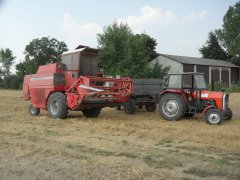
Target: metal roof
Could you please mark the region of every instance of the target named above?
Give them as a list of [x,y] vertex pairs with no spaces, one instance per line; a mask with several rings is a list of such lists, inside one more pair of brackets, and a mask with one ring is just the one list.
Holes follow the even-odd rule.
[[217,60],[201,58],[191,57],[184,56],[168,55],[164,54],[160,54],[159,58],[161,56],[163,56],[172,60],[183,64],[206,65],[212,66],[229,67],[238,67],[239,69],[239,66],[233,64],[233,63],[221,60]]

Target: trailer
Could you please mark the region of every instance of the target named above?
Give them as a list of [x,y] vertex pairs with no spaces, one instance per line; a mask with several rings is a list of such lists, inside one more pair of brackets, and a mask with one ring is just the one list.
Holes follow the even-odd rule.
[[[162,91],[164,82],[162,79],[132,79],[133,85],[133,93],[129,100],[123,103],[122,104],[123,107],[126,114],[134,114],[136,107],[141,108],[145,107],[145,109],[149,112],[154,112],[156,109],[157,104],[158,104],[160,92]],[[121,104],[117,106],[117,110],[120,110],[121,108]]]

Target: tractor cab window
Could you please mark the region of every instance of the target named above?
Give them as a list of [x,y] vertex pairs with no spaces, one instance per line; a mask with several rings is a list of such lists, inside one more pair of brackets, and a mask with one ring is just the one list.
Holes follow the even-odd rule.
[[193,87],[193,76],[190,74],[184,74],[183,77],[183,88],[186,89],[192,89]]
[[168,82],[168,88],[175,88],[173,89],[177,88],[181,88],[181,84],[182,80],[181,82],[182,75],[170,75]]
[[207,89],[206,83],[203,75],[201,74],[197,75],[195,75],[196,88],[197,87],[199,89]]

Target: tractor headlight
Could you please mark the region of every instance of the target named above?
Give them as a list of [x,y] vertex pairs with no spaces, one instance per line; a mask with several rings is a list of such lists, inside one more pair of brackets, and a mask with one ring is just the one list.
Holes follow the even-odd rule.
[[229,98],[229,94],[225,93],[224,92],[223,99],[223,110],[226,110],[228,108]]

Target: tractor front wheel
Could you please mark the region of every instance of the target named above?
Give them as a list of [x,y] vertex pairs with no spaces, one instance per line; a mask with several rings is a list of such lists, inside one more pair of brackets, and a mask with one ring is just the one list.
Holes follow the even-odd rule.
[[100,113],[101,109],[102,108],[96,107],[89,109],[85,109],[82,111],[85,117],[98,117]]
[[168,93],[170,94],[166,94],[160,99],[159,106],[159,110],[160,114],[164,119],[172,121],[180,120],[185,114],[186,108],[186,106],[181,96],[178,95],[174,93]]
[[219,109],[211,109],[207,111],[205,115],[205,119],[208,124],[213,125],[217,125],[218,123],[218,125],[222,124],[224,119],[223,114]]
[[48,100],[47,105],[48,112],[50,117],[55,119],[59,118],[60,119],[65,119],[67,116],[68,111],[67,107],[66,96],[62,93],[58,92],[54,92],[56,93],[51,94]]
[[34,116],[38,116],[40,113],[40,108],[36,108],[32,106],[34,105],[30,104],[29,109],[29,111],[30,115]]
[[157,104],[154,102],[146,102],[145,105],[146,110],[149,112],[154,112],[156,109]]

